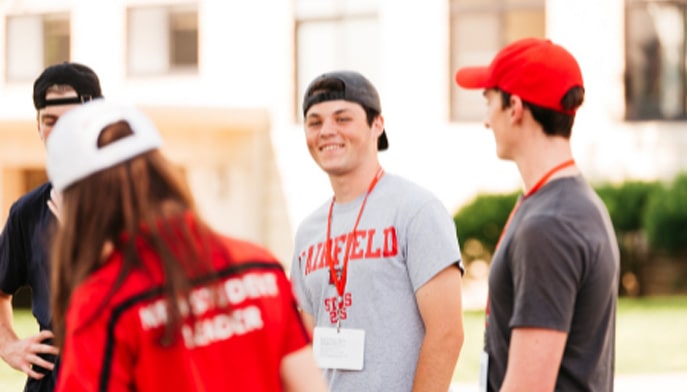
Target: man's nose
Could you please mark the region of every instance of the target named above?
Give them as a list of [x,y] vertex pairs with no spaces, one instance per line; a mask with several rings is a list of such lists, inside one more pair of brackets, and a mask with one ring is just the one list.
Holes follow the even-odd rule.
[[321,135],[329,135],[333,134],[337,132],[337,128],[338,126],[335,120],[336,119],[325,119],[323,122],[320,132]]

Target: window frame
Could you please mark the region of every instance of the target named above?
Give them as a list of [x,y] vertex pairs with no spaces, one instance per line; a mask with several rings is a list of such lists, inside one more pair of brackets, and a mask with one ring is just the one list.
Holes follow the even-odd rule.
[[460,64],[456,61],[457,45],[454,38],[457,20],[461,18],[461,14],[465,15],[476,14],[486,14],[495,15],[498,22],[499,29],[496,33],[498,42],[493,51],[492,57],[501,48],[519,37],[508,37],[507,25],[506,21],[510,12],[541,11],[543,18],[543,27],[544,33],[541,38],[546,35],[546,0],[532,0],[512,2],[507,0],[475,1],[464,3],[459,0],[449,0],[448,27],[450,55],[448,59],[449,64],[448,87],[449,107],[447,112],[451,123],[480,122],[484,113],[471,113],[467,115],[458,112],[458,95],[461,93],[454,80],[455,73],[459,67],[469,65],[481,65],[479,64]]
[[[658,121],[662,122],[679,121],[687,121],[687,7],[687,0],[625,0],[624,15],[624,71],[623,75],[624,101],[624,120],[627,122],[635,122]],[[635,103],[631,102],[630,91],[634,87],[630,85],[631,71],[631,53],[633,44],[630,39],[632,35],[633,31],[630,21],[631,8],[645,8],[650,4],[672,5],[676,7],[681,11],[683,27],[683,33],[678,73],[681,79],[679,84],[682,101],[681,112],[674,116],[643,114],[636,112],[640,111],[632,106],[643,106],[647,103],[653,103],[649,100]],[[661,101],[654,103],[660,107]]]
[[[133,5],[126,8],[126,26],[125,30],[126,54],[126,75],[132,78],[182,74],[199,74],[201,61],[200,54],[201,41],[200,25],[200,11],[197,3],[179,3],[177,4],[149,4]],[[134,25],[132,18],[133,13],[144,10],[156,10],[162,13],[165,21],[164,26],[167,30],[161,33],[165,41],[161,43],[165,46],[163,55],[164,59],[158,59],[162,65],[157,70],[154,66],[150,69],[138,69],[132,62],[132,57],[140,54],[131,52],[138,48],[133,42],[133,35],[139,27]],[[176,38],[174,26],[174,16],[185,13],[195,13],[195,54],[191,57],[195,57],[195,63],[181,64],[175,62],[175,46]]]
[[[9,14],[5,15],[5,68],[4,77],[5,81],[10,83],[32,81],[35,76],[48,66],[66,61],[71,61],[72,52],[72,45],[73,35],[70,11],[58,11],[56,12],[44,12],[32,14]],[[28,69],[24,75],[15,75],[11,74],[12,68],[10,57],[15,57],[11,47],[15,45],[22,45],[24,37],[14,37],[11,30],[11,20],[15,18],[35,19],[33,20],[39,23],[39,29],[36,33],[40,38],[41,49],[35,64],[31,64],[30,71]],[[62,31],[66,30],[66,38],[56,40],[66,42],[66,52],[57,48],[55,56],[48,53],[54,48],[51,44],[51,39],[49,23],[65,23],[65,26],[59,26],[58,30]]]
[[[301,105],[304,92],[301,87],[305,87],[310,80],[304,81],[300,76],[302,66],[300,61],[303,48],[300,42],[300,32],[304,25],[323,23],[334,26],[339,31],[346,29],[346,23],[358,21],[374,21],[379,28],[380,6],[379,1],[364,1],[360,2],[350,1],[335,2],[330,4],[314,4],[312,0],[295,0],[295,5],[293,31],[293,79],[292,90],[294,123],[299,124],[303,122]],[[370,73],[363,69],[355,69],[368,77],[374,79]],[[344,63],[350,62],[350,57],[346,57]],[[381,57],[376,63],[381,64]],[[330,71],[323,68],[322,72]],[[339,44],[343,41],[338,41],[334,44]],[[315,0],[316,3],[322,0]],[[381,49],[375,52],[380,53]],[[381,73],[379,68],[377,73]],[[381,30],[379,32],[381,38]]]

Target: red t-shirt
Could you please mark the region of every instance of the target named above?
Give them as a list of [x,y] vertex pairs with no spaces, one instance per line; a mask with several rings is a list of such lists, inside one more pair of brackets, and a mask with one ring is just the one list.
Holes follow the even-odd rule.
[[66,332],[56,392],[106,391],[281,391],[280,364],[285,356],[310,344],[310,339],[300,319],[290,285],[281,266],[269,252],[253,244],[229,238],[220,238],[226,252],[213,251],[214,278],[194,287],[188,299],[181,302],[182,314],[187,315],[180,336],[171,347],[162,347],[159,343],[167,315],[166,302],[161,293],[162,276],[159,259],[149,247],[139,248],[139,254],[147,268],[133,271],[109,300],[104,302],[122,266],[122,254],[117,250],[102,268],[93,273],[73,294],[66,317]]

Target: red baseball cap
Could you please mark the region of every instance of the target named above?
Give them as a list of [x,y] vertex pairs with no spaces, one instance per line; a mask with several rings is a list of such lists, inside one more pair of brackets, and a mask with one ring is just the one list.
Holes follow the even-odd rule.
[[561,100],[570,89],[578,86],[584,88],[580,67],[574,57],[565,49],[547,39],[526,38],[511,43],[499,51],[489,66],[475,67],[463,67],[456,72],[455,79],[458,85],[466,89],[491,88],[497,88],[505,92],[516,95],[526,101],[535,105],[573,115],[575,111],[566,111],[561,104]]

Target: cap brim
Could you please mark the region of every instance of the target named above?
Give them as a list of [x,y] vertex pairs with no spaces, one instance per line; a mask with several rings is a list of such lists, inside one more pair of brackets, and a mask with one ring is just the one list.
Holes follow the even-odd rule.
[[489,77],[488,67],[463,67],[458,70],[455,75],[455,82],[461,87],[468,89],[488,88],[488,75]]

